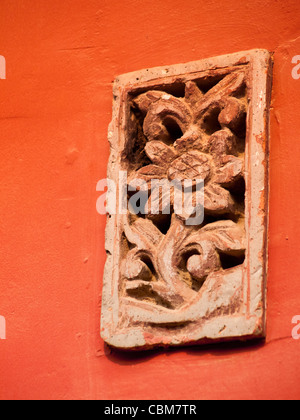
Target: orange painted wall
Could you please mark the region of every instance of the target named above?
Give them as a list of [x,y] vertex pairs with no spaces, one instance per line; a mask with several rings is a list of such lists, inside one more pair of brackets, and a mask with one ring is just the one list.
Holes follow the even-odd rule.
[[[6,56],[7,80],[0,80],[0,226],[1,272],[0,315],[5,316],[7,324],[7,340],[0,340],[0,398],[37,399],[113,399],[300,398],[300,342],[291,338],[293,316],[300,313],[300,266],[299,249],[300,227],[300,81],[292,78],[292,57],[300,54],[300,0],[46,0],[0,0],[0,55]],[[99,327],[102,273],[105,259],[104,244],[105,218],[96,214],[96,181],[106,177],[106,164],[109,151],[106,135],[112,107],[112,80],[119,74],[148,67],[173,64],[253,48],[267,48],[275,53],[273,104],[271,119],[271,174],[268,306],[268,331],[266,343],[252,346],[225,346],[121,356],[107,351],[99,337]]]

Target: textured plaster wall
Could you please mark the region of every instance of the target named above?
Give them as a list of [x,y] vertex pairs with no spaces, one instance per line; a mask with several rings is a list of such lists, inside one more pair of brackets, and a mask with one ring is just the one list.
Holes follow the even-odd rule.
[[[0,341],[0,398],[123,399],[300,398],[299,341],[291,339],[292,318],[300,312],[299,250],[300,164],[300,81],[292,78],[293,57],[300,54],[300,0],[228,0],[224,1],[184,0],[1,0],[0,19],[0,54],[7,59],[7,80],[0,80],[0,240],[1,258],[0,285],[0,315],[6,317],[7,339]],[[105,217],[96,214],[96,181],[106,177],[106,164],[109,151],[106,135],[111,115],[113,77],[119,74],[148,67],[173,64],[254,48],[266,48],[274,52],[275,59],[271,137],[270,169],[271,175],[268,305],[268,331],[266,343],[249,346],[226,346],[122,356],[105,348],[99,337],[99,327],[102,273],[105,259],[104,244]]]

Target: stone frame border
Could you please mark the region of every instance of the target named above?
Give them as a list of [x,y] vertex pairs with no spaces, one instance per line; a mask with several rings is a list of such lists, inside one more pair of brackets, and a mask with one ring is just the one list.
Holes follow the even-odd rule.
[[184,343],[177,339],[167,342],[161,337],[150,337],[137,327],[126,331],[118,331],[119,309],[119,299],[118,290],[119,274],[118,269],[120,257],[118,243],[120,239],[120,215],[108,215],[106,233],[106,244],[107,259],[105,267],[102,300],[101,327],[101,337],[111,346],[126,349],[145,349],[161,346],[207,343],[212,341],[241,340],[252,338],[263,338],[266,334],[266,291],[268,264],[268,209],[269,187],[269,111],[271,99],[272,73],[272,54],[265,50],[251,50],[202,60],[189,63],[143,70],[122,75],[116,79],[113,90],[114,100],[113,115],[108,134],[111,150],[108,168],[108,178],[118,182],[112,169],[116,165],[121,171],[122,167],[121,157],[125,142],[125,117],[129,106],[127,95],[131,92],[148,87],[159,86],[166,82],[173,84],[179,77],[188,80],[197,74],[216,69],[245,65],[249,65],[251,69],[251,80],[248,87],[250,91],[250,100],[247,123],[246,150],[245,154],[246,178],[245,218],[248,246],[246,256],[247,277],[244,281],[244,298],[245,310],[241,316],[230,316],[225,319],[226,327],[223,333],[219,331],[219,323],[208,322],[193,338],[187,337]]

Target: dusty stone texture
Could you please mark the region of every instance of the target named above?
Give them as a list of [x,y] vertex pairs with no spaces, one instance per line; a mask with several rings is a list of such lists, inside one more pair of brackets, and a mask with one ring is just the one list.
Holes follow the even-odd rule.
[[[271,54],[264,50],[253,50],[191,63],[144,70],[120,76],[115,80],[113,118],[109,130],[111,155],[108,167],[108,178],[118,184],[120,171],[128,171],[127,185],[147,194],[149,209],[154,203],[159,210],[143,215],[119,210],[117,215],[108,215],[106,238],[107,259],[104,277],[101,326],[101,336],[111,346],[123,349],[146,349],[162,346],[173,346],[231,340],[265,337],[267,260],[269,109],[270,104],[272,61]],[[185,212],[173,212],[177,201],[175,188],[170,197],[170,215],[162,214],[165,204],[163,192],[148,194],[153,178],[161,181],[204,179],[204,220],[198,226],[187,226],[186,221],[192,215]],[[131,185],[136,178],[144,180],[143,186]],[[194,192],[191,196],[194,205],[196,201]],[[118,191],[125,187],[119,184]]]

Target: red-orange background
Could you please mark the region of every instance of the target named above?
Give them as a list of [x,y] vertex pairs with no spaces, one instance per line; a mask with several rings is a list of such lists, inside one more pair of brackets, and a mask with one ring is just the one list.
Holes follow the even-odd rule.
[[[300,168],[300,81],[292,78],[292,57],[300,54],[300,0],[142,0],[1,0],[0,21],[0,52],[7,60],[7,80],[0,80],[0,194],[1,280],[0,315],[5,316],[7,324],[7,340],[0,340],[0,398],[109,399],[300,398],[299,342],[291,338],[293,316],[300,314],[299,248]],[[96,214],[96,181],[106,177],[106,163],[108,158],[107,127],[111,118],[112,80],[119,74],[144,68],[190,61],[254,48],[265,48],[275,52],[270,164],[271,170],[270,224],[268,303],[268,333],[265,345],[229,346],[151,352],[143,355],[123,356],[106,350],[99,336],[102,273],[105,260],[104,243],[105,218]]]

